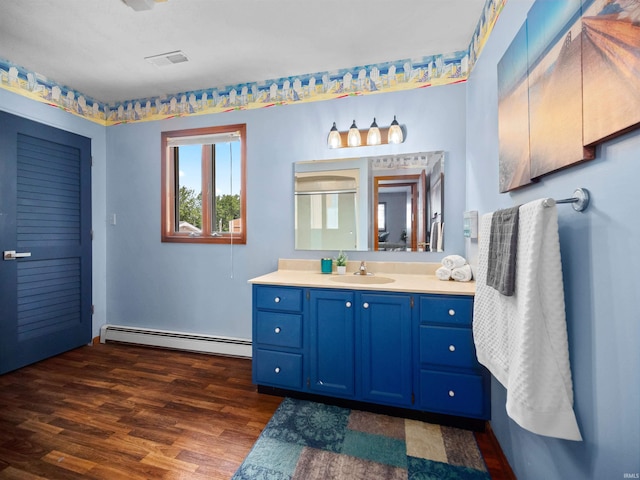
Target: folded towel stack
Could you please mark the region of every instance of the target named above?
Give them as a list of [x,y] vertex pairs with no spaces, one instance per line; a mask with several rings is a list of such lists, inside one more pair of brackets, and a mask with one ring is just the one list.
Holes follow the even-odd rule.
[[439,280],[441,280],[446,281],[451,279],[451,270],[443,266],[436,270],[436,275]]
[[471,266],[467,262],[465,258],[459,255],[450,255],[442,258],[442,266],[436,270],[436,275],[438,279],[443,281],[452,279],[456,281],[460,281],[464,282],[471,281],[473,277]]

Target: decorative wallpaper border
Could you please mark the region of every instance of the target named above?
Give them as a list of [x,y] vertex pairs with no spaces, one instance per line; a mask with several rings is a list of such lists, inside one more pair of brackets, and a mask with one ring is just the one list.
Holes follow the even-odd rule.
[[100,102],[70,88],[56,83],[37,73],[29,71],[7,60],[0,59],[0,87],[106,126],[126,123],[157,120],[183,116],[218,113],[340,98],[452,84],[466,81],[507,0],[487,0],[468,49],[464,51],[427,56],[417,59],[407,59],[366,66],[341,69],[335,72],[322,72],[244,84],[177,93],[173,95],[130,100],[108,104]]

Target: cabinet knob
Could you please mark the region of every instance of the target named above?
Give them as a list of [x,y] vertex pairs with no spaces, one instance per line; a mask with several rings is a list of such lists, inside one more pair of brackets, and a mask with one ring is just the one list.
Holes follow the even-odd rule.
[[[274,370],[275,373],[278,374],[280,373],[280,367],[276,367]],[[450,393],[451,395],[451,392]]]
[[452,390],[451,389],[448,393],[448,394],[450,397],[454,397],[455,396],[455,392]]
[[350,308],[352,304],[350,303],[352,302],[347,301],[345,305],[347,308]]
[[274,330],[275,333],[278,334],[282,331],[281,330],[280,327],[276,327]]
[[456,349],[455,345],[450,345],[449,347],[449,351],[452,352],[454,352]]
[[369,305],[366,301],[363,305],[363,308],[367,309],[368,307],[369,309]]
[[448,313],[450,316],[454,316],[455,314],[455,310],[453,309],[449,309]]
[[281,297],[275,297],[274,300],[275,303],[279,303],[281,299],[279,298]]

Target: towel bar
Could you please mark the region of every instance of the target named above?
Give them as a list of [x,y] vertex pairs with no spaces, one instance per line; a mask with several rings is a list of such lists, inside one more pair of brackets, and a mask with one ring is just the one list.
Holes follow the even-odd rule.
[[551,207],[557,204],[571,203],[575,211],[583,212],[588,207],[590,200],[590,195],[588,190],[584,188],[577,188],[573,193],[573,197],[564,199],[556,200],[549,198],[545,199],[543,203],[544,207]]

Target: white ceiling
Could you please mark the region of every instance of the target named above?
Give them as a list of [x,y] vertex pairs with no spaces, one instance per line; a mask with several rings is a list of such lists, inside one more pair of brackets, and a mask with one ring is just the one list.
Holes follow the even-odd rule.
[[[294,76],[454,52],[467,49],[486,0],[180,0],[156,1],[150,10],[136,12],[119,0],[0,0],[0,57],[101,102],[108,103]],[[160,67],[148,63],[143,58],[177,50],[184,51],[190,62]]]

